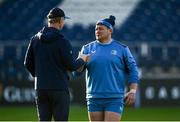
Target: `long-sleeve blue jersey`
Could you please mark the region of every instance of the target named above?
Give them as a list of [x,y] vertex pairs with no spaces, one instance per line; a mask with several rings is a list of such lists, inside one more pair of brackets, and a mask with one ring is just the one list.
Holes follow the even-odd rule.
[[81,52],[84,54],[86,54],[90,55],[90,59],[85,68],[86,68],[86,91],[87,95],[86,98],[116,98],[123,97],[125,89],[125,85],[126,79],[127,77],[128,84],[134,83],[138,83],[139,81],[138,73],[138,69],[135,61],[128,47],[128,46],[122,44],[117,41],[112,39],[112,41],[111,42],[107,44],[103,44],[96,40],[88,44],[83,46]]

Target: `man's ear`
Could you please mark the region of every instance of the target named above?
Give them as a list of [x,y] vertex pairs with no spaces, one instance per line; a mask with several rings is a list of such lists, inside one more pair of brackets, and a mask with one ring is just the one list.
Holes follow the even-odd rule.
[[60,20],[61,23],[64,23],[65,19],[64,17],[61,17]]
[[64,25],[63,23],[64,19],[63,21],[64,18],[62,16],[59,20],[59,24],[61,29],[62,29]]
[[114,31],[111,29],[109,29],[110,33],[112,33]]
[[59,19],[59,24],[61,24],[62,18]]

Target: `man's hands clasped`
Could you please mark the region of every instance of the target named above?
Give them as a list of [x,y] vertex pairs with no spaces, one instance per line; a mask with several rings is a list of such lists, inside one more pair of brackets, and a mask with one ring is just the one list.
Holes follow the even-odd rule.
[[88,62],[90,58],[90,55],[79,53],[78,58],[80,58],[84,60],[86,62]]

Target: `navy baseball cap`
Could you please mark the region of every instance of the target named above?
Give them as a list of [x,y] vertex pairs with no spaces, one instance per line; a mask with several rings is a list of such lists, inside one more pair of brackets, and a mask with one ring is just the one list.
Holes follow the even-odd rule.
[[63,17],[66,19],[70,19],[70,17],[66,16],[65,15],[64,11],[61,9],[56,7],[56,8],[51,9],[48,14],[47,17],[47,18],[52,19],[50,18]]

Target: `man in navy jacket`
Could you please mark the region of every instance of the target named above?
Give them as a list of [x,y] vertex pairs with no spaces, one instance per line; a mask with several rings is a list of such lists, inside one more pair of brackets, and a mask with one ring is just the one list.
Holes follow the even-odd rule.
[[80,55],[80,58],[76,59],[73,56],[72,47],[69,41],[65,39],[63,35],[60,32],[64,25],[64,21],[67,17],[65,16],[64,11],[59,8],[52,8],[47,16],[48,20],[48,27],[45,27],[41,30],[35,35],[31,38],[26,54],[24,64],[33,77],[35,77],[36,102],[38,109],[39,121],[50,121],[53,116],[55,121],[67,121],[68,119],[70,99],[69,98],[68,83],[69,79],[68,75],[68,71],[72,71],[76,70],[85,64],[87,56],[85,55]]

